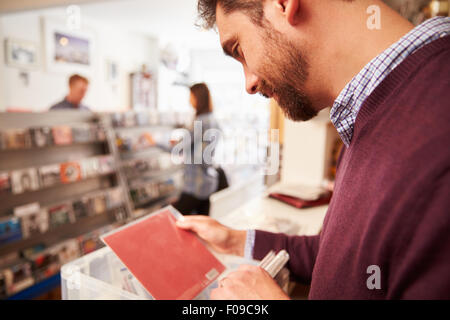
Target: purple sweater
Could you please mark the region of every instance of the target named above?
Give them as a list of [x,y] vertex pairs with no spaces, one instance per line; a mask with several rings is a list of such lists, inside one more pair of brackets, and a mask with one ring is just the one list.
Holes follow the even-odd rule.
[[[260,259],[271,249],[286,249],[291,257],[288,267],[297,280],[311,284],[309,299],[450,299],[450,63],[450,36],[433,41],[412,54],[387,76],[365,101],[358,114],[351,144],[340,156],[334,194],[319,236],[289,236],[256,230],[255,238],[254,257]],[[373,288],[378,274],[380,289]],[[374,265],[379,267],[379,273],[367,268]]]

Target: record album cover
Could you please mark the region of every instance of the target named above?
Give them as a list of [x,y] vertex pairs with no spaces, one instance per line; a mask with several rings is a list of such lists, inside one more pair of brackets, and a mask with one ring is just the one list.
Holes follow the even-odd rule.
[[26,258],[31,262],[32,268],[33,273],[36,281],[41,281],[48,278],[52,276],[58,272],[61,266],[59,259],[59,244],[42,250],[35,250],[35,252],[30,252],[32,251],[26,253]]
[[53,138],[55,145],[67,145],[72,143],[72,128],[69,126],[58,126],[52,128],[52,132]]
[[91,125],[87,124],[79,124],[75,126],[72,126],[72,142],[75,143],[86,143],[95,140],[94,132],[93,131]]
[[10,174],[6,172],[0,172],[0,194],[11,192],[11,183]]
[[26,168],[28,169],[16,170],[11,173],[12,188],[13,194],[17,194],[25,192],[32,191],[39,189],[39,181],[38,174],[36,168]]
[[46,211],[41,209],[39,203],[32,203],[27,205],[22,206],[14,208],[14,216],[20,219],[21,226],[23,238],[28,238],[41,233],[45,233],[48,229],[48,216]]
[[42,147],[49,146],[53,144],[53,138],[52,131],[50,127],[35,127],[37,128],[32,128],[31,127],[30,132],[33,147]]
[[71,204],[67,203],[63,203],[65,204],[61,204],[53,206],[49,208],[48,209],[49,222],[50,228],[55,228],[62,225],[70,223],[73,223],[75,220],[72,209]]
[[47,247],[44,243],[40,243],[31,247],[25,248],[27,249],[22,250],[22,255],[26,258],[28,259],[37,253],[43,252]]
[[304,208],[308,208],[312,207],[321,206],[329,203],[333,194],[330,192],[325,193],[319,196],[319,198],[314,200],[306,200],[302,198],[291,196],[285,194],[275,193],[274,194],[273,192],[269,194],[269,197],[280,201],[292,206],[300,209]]
[[176,220],[181,214],[172,207],[166,207],[160,211],[140,219],[105,235],[101,238],[115,253],[131,272],[155,299],[173,300],[178,299],[193,299],[215,280],[226,268],[193,233],[179,228],[175,225]]
[[106,194],[102,192],[103,193],[98,193],[90,197],[89,201],[90,205],[90,209],[93,214],[101,214],[105,212],[107,207],[106,206]]
[[51,186],[57,184],[61,182],[60,167],[60,165],[48,165],[39,168],[39,174],[41,186],[46,187]]
[[95,125],[97,126],[92,126],[93,134],[93,135],[97,141],[105,141],[106,139],[106,133],[104,129],[99,125]]
[[25,289],[29,287],[34,284],[34,279],[31,270],[31,264],[26,261],[19,261],[10,266],[2,271],[6,288],[6,292],[8,295],[12,295]]
[[6,147],[9,149],[18,149],[27,148],[31,147],[31,140],[30,133],[28,129],[19,129],[15,130],[9,130],[4,132],[6,139]]
[[115,169],[114,157],[110,156],[103,156],[98,158],[99,162],[100,174],[105,174],[113,172]]
[[138,159],[127,163],[123,166],[125,173],[129,178],[137,176],[150,170],[151,169],[150,165],[148,161],[143,159]]
[[103,242],[100,239],[100,233],[99,231],[95,231],[81,236],[77,238],[77,239],[79,243],[82,255],[84,255],[92,252],[104,246]]
[[118,188],[111,189],[107,191],[107,200],[106,205],[107,209],[112,209],[121,206],[123,203],[123,191],[121,187],[116,187]]
[[62,265],[74,260],[77,258],[81,255],[79,244],[77,240],[75,239],[70,239],[62,243],[58,244],[55,248],[55,252],[57,252],[58,256],[59,263]]
[[60,164],[60,173],[61,181],[64,183],[69,183],[81,180],[82,178],[82,172],[80,164],[77,162],[69,162],[65,163]]
[[0,245],[19,240],[22,238],[22,235],[20,222],[18,218],[13,216],[10,216],[6,217],[0,218]]
[[89,197],[84,197],[81,199],[77,200],[72,203],[74,215],[76,220],[83,218],[88,217],[90,214]]
[[100,171],[100,163],[98,157],[93,157],[95,158],[91,158],[83,159],[81,162],[82,173],[82,177],[87,178],[95,177],[95,176],[99,175]]
[[114,218],[114,220],[118,222],[125,221],[125,220],[127,217],[127,215],[125,209],[122,207],[116,207],[111,213],[111,214]]

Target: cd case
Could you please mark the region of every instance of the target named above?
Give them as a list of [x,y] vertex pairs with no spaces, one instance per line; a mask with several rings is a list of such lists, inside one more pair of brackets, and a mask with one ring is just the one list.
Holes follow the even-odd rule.
[[39,203],[36,202],[18,207],[14,208],[14,216],[20,219],[23,238],[28,238],[41,233],[45,233],[49,227],[48,217],[47,212],[41,209]]
[[221,263],[198,237],[191,232],[178,228],[174,223],[182,216],[173,206],[169,206],[124,226],[102,236],[101,240],[114,251],[118,257],[138,280],[153,298],[165,300],[186,300],[193,299],[217,279],[221,273],[225,271],[225,266]]
[[22,234],[20,222],[18,218],[13,216],[10,216],[6,217],[0,218],[0,245],[19,240],[22,238]]

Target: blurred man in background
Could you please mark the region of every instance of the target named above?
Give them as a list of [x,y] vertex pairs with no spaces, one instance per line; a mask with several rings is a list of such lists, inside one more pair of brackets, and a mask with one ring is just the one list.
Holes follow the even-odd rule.
[[69,77],[69,92],[65,98],[60,102],[52,106],[49,110],[74,110],[89,111],[90,109],[82,104],[82,101],[88,89],[89,84],[89,80],[86,78],[77,74],[75,74]]

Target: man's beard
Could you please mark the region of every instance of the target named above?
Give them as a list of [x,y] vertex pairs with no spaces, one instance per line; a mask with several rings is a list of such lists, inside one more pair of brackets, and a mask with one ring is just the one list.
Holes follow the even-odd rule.
[[266,96],[272,93],[287,118],[296,121],[306,121],[316,116],[318,112],[313,107],[311,101],[306,95],[297,88],[303,88],[308,75],[308,65],[306,60],[296,47],[292,44],[280,33],[271,26],[267,26],[266,37],[266,50],[267,62],[263,65],[261,74],[268,80],[261,80],[258,89],[260,93]]

